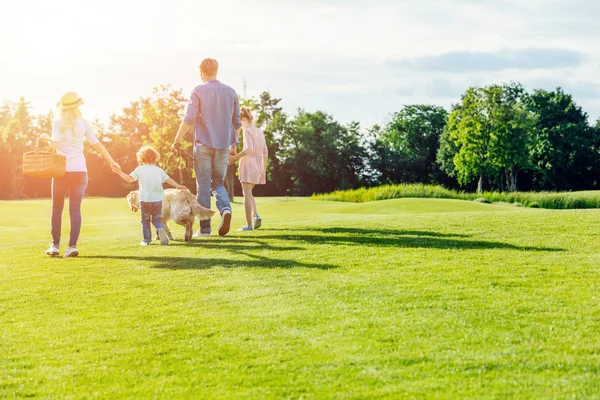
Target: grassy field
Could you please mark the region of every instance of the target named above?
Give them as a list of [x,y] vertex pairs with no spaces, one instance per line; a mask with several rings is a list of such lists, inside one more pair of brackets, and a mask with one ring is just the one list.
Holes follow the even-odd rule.
[[[520,398],[600,398],[600,210],[547,210],[442,199],[400,199],[358,204],[297,199],[260,199],[259,203],[264,229],[251,233],[196,239],[188,245],[178,241],[167,247],[140,247],[139,214],[130,213],[124,199],[85,199],[84,228],[79,248],[81,256],[75,259],[47,258],[43,253],[49,241],[50,200],[0,202],[0,398],[240,398]],[[243,224],[240,204],[234,208],[234,227]],[[184,232],[179,226],[172,231],[180,240]]]

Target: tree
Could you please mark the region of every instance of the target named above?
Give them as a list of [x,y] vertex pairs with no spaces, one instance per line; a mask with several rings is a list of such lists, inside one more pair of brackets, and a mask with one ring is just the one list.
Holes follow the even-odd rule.
[[493,126],[494,146],[492,153],[494,161],[501,170],[500,182],[500,189],[504,190],[504,177],[508,191],[517,191],[519,171],[531,169],[530,155],[531,143],[531,134],[535,121],[535,115],[529,111],[524,103],[527,99],[527,94],[521,84],[512,83],[504,86],[491,86],[485,89],[488,94],[486,100],[494,103],[488,107],[496,111],[491,117]]
[[449,157],[453,154],[452,159],[456,175],[461,185],[466,185],[474,179],[478,180],[477,191],[482,193],[486,179],[496,183],[500,190],[504,189],[504,183],[509,190],[517,190],[518,171],[529,168],[530,131],[535,119],[523,104],[526,94],[521,85],[511,84],[508,85],[492,85],[481,88],[469,88],[462,98],[461,104],[454,106],[449,118],[447,133],[443,135],[441,149],[438,153],[438,160],[444,169],[450,173]]
[[453,159],[458,180],[461,185],[465,185],[474,179],[478,178],[477,192],[483,192],[484,178],[494,173],[495,166],[491,159],[490,155],[492,136],[489,114],[484,105],[485,101],[482,89],[476,88],[469,88],[463,96],[460,106],[456,106],[454,110],[450,115],[448,121],[448,130],[450,138],[456,145],[457,151]]
[[533,130],[534,134],[533,145],[531,153],[532,161],[535,167],[533,186],[536,190],[571,190],[594,187],[596,181],[598,152],[598,137],[594,130],[589,126],[587,114],[575,103],[571,95],[564,93],[560,87],[554,91],[536,90],[530,97],[528,107],[538,118]]
[[290,180],[282,185],[290,190],[291,194],[304,195],[327,192],[342,188],[352,188],[357,187],[363,182],[359,172],[363,170],[364,150],[360,143],[359,127],[355,122],[347,127],[340,124],[329,115],[319,111],[310,113],[300,109],[296,118],[289,120],[280,120],[282,127],[280,146],[280,151],[277,156],[281,164],[282,176]]
[[442,176],[436,161],[441,135],[447,122],[448,112],[440,106],[426,105],[409,105],[392,115],[392,119],[384,129],[372,130],[376,135],[371,147],[371,168],[377,171],[380,183],[415,182],[424,182],[439,181]]

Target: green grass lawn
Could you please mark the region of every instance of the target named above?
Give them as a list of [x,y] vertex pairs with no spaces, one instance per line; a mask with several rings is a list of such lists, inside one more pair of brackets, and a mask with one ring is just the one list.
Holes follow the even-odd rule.
[[[43,253],[49,241],[50,200],[0,202],[0,398],[294,398],[600,398],[600,210],[546,210],[443,199],[400,199],[358,204],[297,199],[258,199],[264,229],[255,232],[176,243],[140,248],[139,214],[129,212],[125,199],[85,199],[83,208],[84,226],[77,259],[47,258]],[[242,225],[243,213],[239,204],[234,207],[234,228]],[[173,226],[176,238],[182,240],[183,228]],[[67,242],[68,220],[63,231]]]

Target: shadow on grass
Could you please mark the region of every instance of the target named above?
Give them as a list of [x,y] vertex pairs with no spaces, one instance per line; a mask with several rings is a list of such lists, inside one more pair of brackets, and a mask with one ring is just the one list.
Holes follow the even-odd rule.
[[[261,234],[259,239],[268,239],[283,240],[317,245],[321,244],[330,245],[354,245],[380,247],[449,249],[470,250],[503,249],[510,250],[527,251],[556,252],[565,251],[565,249],[539,246],[520,246],[502,242],[464,239],[469,238],[469,235],[451,234],[446,234],[435,232],[422,231],[380,230],[356,228],[345,228],[334,227],[330,228],[311,228],[292,231],[288,234],[268,235],[269,230],[265,230],[265,235]],[[317,232],[314,234],[297,232],[309,232]]]
[[258,240],[255,238],[245,237],[227,236],[229,237],[215,238],[205,238],[195,239],[190,242],[178,241],[171,241],[172,244],[189,247],[199,247],[204,249],[219,250],[225,250],[235,252],[246,250],[260,250],[283,251],[289,251],[304,250],[304,247],[294,247],[290,246],[284,247],[278,246],[274,246],[264,241]]
[[[369,229],[359,228],[337,227],[333,227],[329,228],[315,228],[299,229],[302,231],[311,231],[329,234],[336,234],[340,233],[344,234],[365,235],[376,235],[399,236],[415,236],[438,237],[460,237],[464,238],[471,237],[471,235],[451,233],[444,233],[428,231],[405,230],[385,229]],[[291,231],[288,229],[268,229],[268,231]]]
[[217,267],[228,268],[263,268],[270,269],[283,268],[287,269],[292,268],[306,268],[326,270],[337,268],[339,267],[335,265],[322,263],[316,264],[307,263],[286,259],[280,259],[264,257],[240,252],[236,254],[245,255],[251,259],[236,260],[221,258],[204,258],[182,257],[160,256],[80,256],[79,258],[132,261],[139,261],[151,263],[150,268],[166,269],[173,270],[198,270],[209,269]]

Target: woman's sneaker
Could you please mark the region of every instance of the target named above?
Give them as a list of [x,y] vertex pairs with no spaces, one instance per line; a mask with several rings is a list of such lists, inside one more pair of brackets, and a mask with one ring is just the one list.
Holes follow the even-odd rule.
[[259,229],[261,226],[262,221],[259,215],[257,215],[259,214],[255,215],[253,222],[253,228],[255,229]]
[[241,232],[252,231],[253,229],[252,227],[244,226],[240,228],[236,231]]
[[63,257],[66,258],[71,257],[75,257],[79,254],[77,249],[69,247],[65,252]]
[[58,247],[54,246],[54,244],[51,244],[49,248],[46,250],[45,254],[51,256],[58,256],[60,251]]
[[159,236],[161,244],[162,245],[168,245],[169,243],[169,239],[164,228],[159,228],[158,231]]
[[140,242],[140,246],[147,246],[150,244],[145,241],[141,241],[143,242]]

